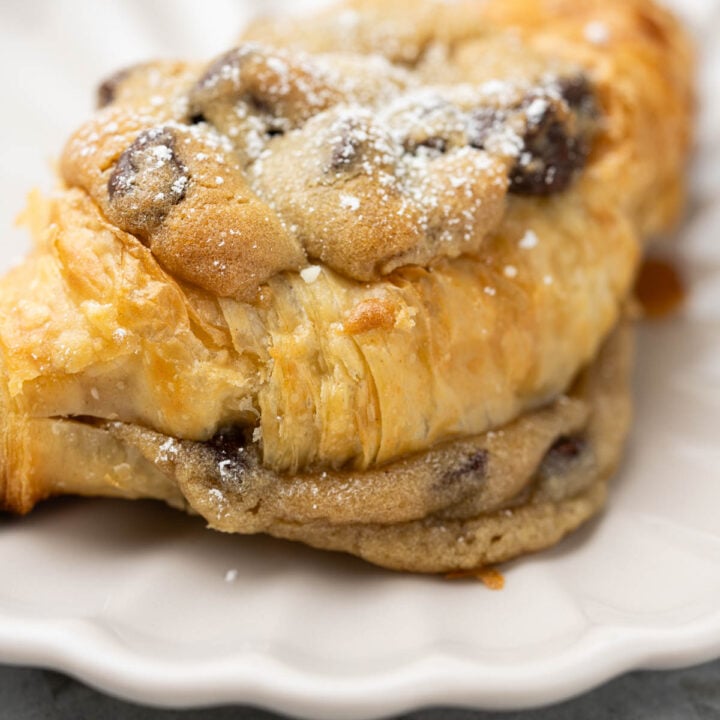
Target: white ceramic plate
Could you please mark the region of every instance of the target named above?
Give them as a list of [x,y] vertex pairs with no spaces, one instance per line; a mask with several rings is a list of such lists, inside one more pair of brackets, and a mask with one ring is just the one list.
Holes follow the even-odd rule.
[[[414,706],[460,704],[486,708],[518,708],[564,699],[628,669],[678,666],[720,655],[720,137],[720,53],[709,41],[717,36],[720,3],[698,0],[683,7],[708,41],[703,64],[704,111],[700,131],[702,148],[695,171],[694,210],[677,244],[692,290],[683,316],[642,328],[637,376],[637,421],[624,468],[614,482],[609,512],[559,547],[506,567],[507,589],[496,594],[477,584],[391,574],[353,560],[267,539],[224,536],[206,531],[201,522],[154,504],[66,500],[49,503],[25,519],[0,518],[0,661],[56,667],[101,688],[139,701],[177,706],[232,702],[255,703],[292,714],[328,718],[362,718],[398,712]],[[251,3],[140,0],[97,3],[16,1],[0,6],[0,85],[3,89],[0,180],[0,262],[4,268],[26,249],[24,237],[9,226],[27,188],[49,184],[47,164],[73,126],[89,111],[95,79],[119,65],[152,55],[211,55],[229,44]]]

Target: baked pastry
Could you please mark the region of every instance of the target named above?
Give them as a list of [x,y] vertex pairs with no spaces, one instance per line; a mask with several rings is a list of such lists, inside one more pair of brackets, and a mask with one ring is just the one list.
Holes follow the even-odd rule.
[[159,499],[203,516],[211,527],[228,532],[271,534],[357,555],[390,568],[427,572],[473,568],[551,545],[600,509],[628,429],[631,334],[626,311],[644,239],[672,225],[681,209],[692,105],[689,43],[673,18],[647,0],[459,0],[355,0],[310,17],[263,20],[250,27],[238,46],[208,65],[156,61],[122,71],[100,85],[98,112],[71,137],[60,160],[61,188],[49,198],[32,195],[26,217],[36,241],[31,255],[0,282],[0,508],[24,514],[43,498],[64,493]]

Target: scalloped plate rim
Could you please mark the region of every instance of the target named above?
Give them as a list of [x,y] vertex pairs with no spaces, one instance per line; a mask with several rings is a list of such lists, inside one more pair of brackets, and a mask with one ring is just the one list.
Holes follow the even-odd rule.
[[237,703],[256,705],[298,717],[335,718],[347,720],[369,720],[430,705],[465,706],[486,710],[519,710],[555,703],[588,691],[623,673],[638,670],[673,669],[708,661],[720,655],[720,611],[670,628],[633,628],[609,625],[589,625],[572,644],[549,661],[545,659],[492,667],[488,664],[427,646],[419,659],[398,665],[393,671],[340,678],[306,671],[272,654],[242,652],[207,661],[179,664],[141,656],[115,638],[111,630],[89,620],[57,619],[33,620],[32,631],[22,618],[0,617],[0,659],[6,662],[47,668],[69,673],[92,686],[128,700],[164,707],[186,708]]

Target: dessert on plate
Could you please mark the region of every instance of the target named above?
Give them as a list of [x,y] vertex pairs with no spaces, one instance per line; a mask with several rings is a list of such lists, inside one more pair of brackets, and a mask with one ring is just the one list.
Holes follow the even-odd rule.
[[632,286],[646,239],[673,226],[682,207],[692,108],[690,43],[673,17],[647,0],[420,0],[353,0],[310,16],[266,18],[248,28],[237,46],[207,64],[157,60],[125,69],[101,83],[97,113],[69,139],[59,162],[60,188],[48,198],[33,193],[24,217],[34,236],[33,251],[0,281],[0,509],[23,514],[45,497],[68,494],[158,499],[203,517],[217,531],[268,534],[351,553],[390,568],[431,573],[476,568],[549,546],[599,511],[629,428]]

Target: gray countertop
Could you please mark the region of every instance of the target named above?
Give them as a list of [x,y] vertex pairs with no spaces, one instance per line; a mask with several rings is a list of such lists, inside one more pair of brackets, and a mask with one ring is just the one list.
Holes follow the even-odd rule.
[[[431,709],[418,711],[402,716],[402,720],[712,720],[720,719],[720,660],[696,667],[672,672],[647,672],[630,674],[617,679],[583,696],[556,706],[538,710],[514,713],[487,713],[465,710]],[[282,720],[276,715],[246,707],[226,707],[214,709],[176,710],[162,710],[135,705],[109,697],[56,672],[33,669],[0,666],[0,719],[5,720],[80,720],[102,718],[123,720]]]

